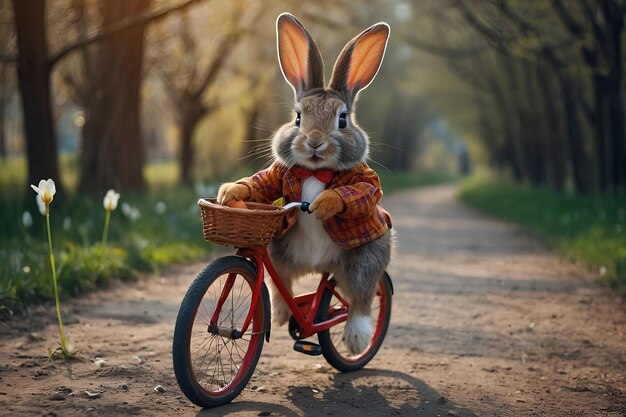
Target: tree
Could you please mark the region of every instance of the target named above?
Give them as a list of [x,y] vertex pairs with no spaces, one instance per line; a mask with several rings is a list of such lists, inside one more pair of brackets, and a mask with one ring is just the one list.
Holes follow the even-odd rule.
[[622,88],[623,72],[621,39],[624,27],[624,15],[626,11],[626,2],[617,0],[601,0],[597,1],[577,0],[576,4],[581,12],[579,17],[575,16],[571,3],[566,6],[562,0],[551,0],[553,8],[565,28],[574,36],[581,39],[579,53],[588,67],[591,79],[594,106],[591,120],[594,127],[601,190],[623,190],[626,185],[626,164],[622,161],[626,155],[626,137],[623,93]]
[[175,40],[180,44],[168,58],[168,63],[163,62],[159,65],[153,66],[163,81],[172,101],[180,136],[179,161],[181,180],[185,183],[190,183],[192,179],[191,175],[194,162],[193,136],[199,122],[220,106],[217,101],[207,102],[206,95],[215,82],[228,61],[229,57],[234,53],[236,45],[246,33],[246,27],[263,13],[264,7],[252,7],[246,12],[243,2],[237,1],[224,25],[224,30],[222,34],[214,37],[214,46],[205,68],[199,68],[199,64],[202,60],[204,51],[198,45],[191,32],[192,24],[188,16],[182,14],[178,27],[179,38]]
[[[477,33],[499,54],[503,56],[503,64],[512,60],[525,64],[524,75],[524,87],[516,90],[526,93],[526,108],[530,104],[530,113],[521,107],[516,94],[511,104],[517,107],[515,114],[525,119],[542,107],[553,116],[559,114],[563,130],[551,120],[546,121],[544,116],[541,130],[532,131],[538,124],[523,121],[513,133],[523,134],[522,143],[518,139],[515,152],[520,158],[521,179],[530,179],[532,183],[542,182],[540,173],[544,168],[537,166],[524,167],[529,161],[538,162],[545,156],[545,179],[557,188],[564,186],[563,173],[566,166],[558,132],[563,131],[569,145],[564,148],[569,152],[568,157],[576,191],[587,192],[593,188],[593,178],[588,175],[591,166],[589,156],[586,152],[578,115],[582,105],[581,98],[583,94],[570,74],[569,66],[561,56],[576,42],[575,38],[567,38],[563,39],[523,17],[511,7],[511,2],[504,0],[494,3],[491,17],[483,9],[481,13],[473,9],[468,3],[460,0],[450,1],[469,27]],[[551,76],[556,81],[562,102],[561,113],[553,106],[555,89],[547,88],[546,78]],[[541,100],[531,98],[529,94],[533,91],[532,73],[543,74],[535,78],[542,87],[537,91],[541,96]],[[516,86],[518,82],[511,74],[512,67],[508,63],[504,68],[507,87]],[[539,145],[546,145],[545,153],[523,156],[520,152],[529,153]],[[545,138],[534,145],[530,143],[538,136]],[[503,26],[502,17],[508,25],[506,32],[501,30]],[[506,104],[501,100],[500,106]]]
[[[108,20],[117,22],[102,28],[63,46],[52,54],[48,51],[45,21],[45,0],[13,0],[13,4],[18,50],[17,57],[3,56],[3,61],[17,60],[18,84],[22,100],[28,167],[28,179],[31,184],[48,177],[59,178],[57,143],[50,101],[51,72],[56,65],[70,53],[117,34],[121,31],[132,30],[136,27],[142,27],[147,23],[163,19],[171,13],[182,11],[203,0],[190,0],[168,9],[145,12],[122,17],[111,15]],[[62,184],[57,180],[58,192],[62,192]],[[114,142],[111,146],[117,146]],[[134,105],[139,103],[128,103]]]
[[[28,169],[28,182],[35,185],[43,178],[50,178],[59,179],[59,171],[57,143],[50,101],[50,64],[48,60],[49,53],[47,47],[45,24],[45,5],[44,0],[13,0],[18,49],[17,64],[18,84],[21,94],[26,142]],[[63,193],[62,182],[57,180],[57,192]]]
[[[5,125],[6,113],[6,106],[12,95],[15,87],[13,78],[14,67],[14,63],[2,60],[0,60],[0,159],[7,157],[7,149]],[[15,39],[15,35],[12,27],[0,29],[0,38],[5,42],[1,45],[4,56],[7,56],[10,50],[14,49]],[[12,19],[10,8],[8,6],[0,8],[0,18],[4,21],[8,21]]]
[[[91,93],[82,104],[86,115],[81,154],[80,189],[84,192],[100,192],[110,187],[121,189],[141,189],[145,186],[143,176],[144,154],[139,116],[140,100],[140,88],[142,79],[144,38],[145,23],[112,34],[98,44],[92,57],[94,62],[84,63],[89,73],[89,86]],[[145,12],[150,5],[150,0],[137,0],[130,2],[123,0],[101,0],[99,4],[104,27],[111,26],[128,16]]]

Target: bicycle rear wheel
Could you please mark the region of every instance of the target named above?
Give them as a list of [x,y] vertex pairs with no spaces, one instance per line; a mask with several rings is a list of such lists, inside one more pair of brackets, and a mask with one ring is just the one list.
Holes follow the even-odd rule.
[[[372,301],[371,316],[373,327],[372,338],[364,351],[356,355],[350,353],[345,345],[344,336],[345,322],[336,325],[327,330],[318,333],[318,339],[321,346],[323,355],[329,364],[341,372],[348,372],[360,369],[366,365],[377,353],[385,337],[390,322],[393,289],[390,277],[385,272],[379,281],[378,289]],[[321,321],[329,319],[337,312],[345,309],[345,305],[333,295],[331,291],[325,290],[319,308]]]
[[[197,277],[188,290],[181,304],[176,323],[173,339],[173,365],[177,381],[182,391],[191,402],[203,407],[213,407],[225,404],[233,400],[244,388],[250,379],[260,356],[266,331],[269,331],[269,297],[264,284],[248,330],[241,338],[232,338],[227,330],[232,329],[240,330],[250,309],[256,274],[255,268],[249,261],[237,256],[229,256],[218,259],[206,267]],[[233,283],[219,313],[217,324],[221,330],[218,334],[216,329],[210,326],[210,321],[227,282]]]

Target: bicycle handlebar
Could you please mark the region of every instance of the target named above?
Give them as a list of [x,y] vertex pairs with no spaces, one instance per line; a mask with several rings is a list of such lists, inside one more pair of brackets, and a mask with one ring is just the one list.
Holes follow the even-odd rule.
[[309,209],[310,203],[308,202],[291,202],[282,207],[287,211],[294,208],[299,207],[301,210],[310,214],[312,213]]

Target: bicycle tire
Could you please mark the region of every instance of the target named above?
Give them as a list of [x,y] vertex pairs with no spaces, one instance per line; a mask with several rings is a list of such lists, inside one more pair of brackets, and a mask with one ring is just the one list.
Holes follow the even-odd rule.
[[[370,342],[364,351],[356,355],[350,354],[345,346],[343,339],[343,331],[345,327],[345,322],[318,333],[318,339],[324,357],[329,364],[341,372],[352,372],[362,368],[373,359],[383,342],[390,322],[393,290],[392,283],[386,271],[380,279],[376,295],[373,300],[372,313],[374,326]],[[339,303],[330,290],[325,290],[321,299],[318,316],[320,321],[328,319],[332,313],[332,307]]]
[[[255,369],[262,350],[264,339],[270,328],[269,297],[267,289],[264,284],[251,322],[246,335],[239,339],[233,339],[208,332],[208,321],[214,310],[211,305],[216,303],[221,291],[221,287],[230,273],[235,273],[235,283],[222,307],[219,322],[231,327],[241,326],[249,310],[256,276],[255,266],[249,261],[239,256],[228,256],[217,259],[202,270],[191,285],[182,301],[176,322],[173,338],[173,365],[176,378],[181,390],[190,401],[202,407],[215,407],[228,403],[241,393],[249,381]],[[202,366],[209,360],[206,372]],[[240,291],[235,302],[236,291]]]

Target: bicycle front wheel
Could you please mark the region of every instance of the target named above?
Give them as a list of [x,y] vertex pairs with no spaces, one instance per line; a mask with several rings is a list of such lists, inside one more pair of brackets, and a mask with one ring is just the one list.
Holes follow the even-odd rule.
[[[269,331],[269,297],[264,285],[247,331],[242,337],[232,337],[228,330],[235,329],[240,330],[250,310],[256,275],[255,267],[248,261],[238,256],[229,256],[218,259],[206,267],[197,277],[188,290],[182,302],[177,319],[173,339],[173,363],[176,379],[182,391],[191,402],[203,407],[213,407],[225,404],[233,400],[244,388],[250,379],[260,356],[266,331]],[[221,298],[223,299],[217,320],[218,329],[210,323]]]
[[[381,278],[375,295],[372,301],[371,312],[371,318],[373,326],[372,336],[369,343],[363,352],[355,355],[350,353],[345,343],[344,336],[345,322],[334,326],[327,330],[318,333],[318,339],[321,346],[323,355],[329,364],[341,372],[348,372],[360,369],[366,365],[377,353],[385,337],[390,322],[393,289],[390,277],[385,272]],[[331,291],[325,290],[319,308],[321,321],[331,318],[335,313],[344,309],[345,305],[333,295]]]

